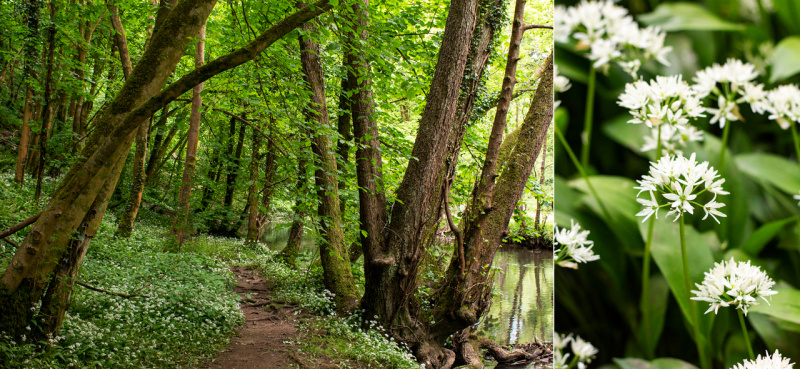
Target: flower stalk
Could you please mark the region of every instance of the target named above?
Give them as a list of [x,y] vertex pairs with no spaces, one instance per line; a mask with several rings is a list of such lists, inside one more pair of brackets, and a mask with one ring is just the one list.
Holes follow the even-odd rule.
[[587,89],[587,94],[585,107],[584,128],[581,138],[582,139],[581,160],[581,164],[584,168],[588,168],[589,162],[589,156],[593,123],[596,76],[596,70],[592,65],[590,68]]
[[751,360],[755,360],[755,356],[752,348],[752,344],[749,338],[748,330],[747,330],[744,319],[744,314],[742,310],[738,309],[737,310],[739,320],[742,330],[746,343],[748,351],[749,356]]

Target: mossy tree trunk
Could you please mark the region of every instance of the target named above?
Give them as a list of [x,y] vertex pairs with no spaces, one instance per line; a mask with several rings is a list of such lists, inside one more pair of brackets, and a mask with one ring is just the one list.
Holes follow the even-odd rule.
[[[21,186],[24,182],[24,178],[29,158],[29,148],[31,131],[29,123],[34,113],[33,104],[33,89],[29,83],[23,82],[25,85],[25,98],[23,112],[19,145],[15,171],[15,182]],[[27,32],[25,38],[25,59],[23,69],[23,76],[28,78],[35,79],[34,62],[37,58],[37,40],[39,31],[40,9],[42,4],[41,0],[32,0],[25,3]]]
[[326,101],[323,74],[318,43],[311,40],[308,35],[316,32],[316,28],[306,23],[301,28],[306,36],[300,36],[301,61],[304,79],[310,92],[311,101],[306,111],[307,118],[314,127],[307,130],[315,160],[315,180],[319,202],[318,212],[322,242],[319,250],[324,271],[323,276],[325,287],[334,294],[337,311],[343,313],[351,311],[358,304],[358,297],[351,269],[341,219],[336,157],[332,149],[328,133],[333,131],[330,125]]
[[[191,204],[191,195],[193,184],[193,178],[197,163],[197,150],[198,150],[202,100],[201,94],[203,90],[203,83],[201,82],[193,87],[192,91],[192,101],[185,159],[185,162],[179,196],[178,209],[178,213],[172,228],[172,232],[177,238],[178,247],[182,246],[191,230],[189,219]],[[198,35],[199,41],[195,43],[195,53],[194,57],[195,69],[201,68],[204,64],[205,42],[205,22],[200,28]]]
[[67,256],[70,241],[78,230],[78,236],[89,234],[79,230],[90,212],[96,209],[98,217],[102,218],[108,199],[101,196],[104,187],[115,188],[119,175],[119,163],[128,154],[138,127],[155,112],[196,85],[218,74],[249,61],[278,39],[301,24],[330,8],[326,1],[304,8],[276,24],[246,46],[213,61],[189,73],[162,90],[170,74],[184,53],[184,49],[198,33],[215,4],[215,0],[183,0],[176,5],[159,28],[129,78],[97,120],[96,127],[88,141],[80,159],[69,170],[6,268],[0,287],[0,330],[16,338],[27,332],[25,328],[37,312],[37,307],[48,287],[60,260]]

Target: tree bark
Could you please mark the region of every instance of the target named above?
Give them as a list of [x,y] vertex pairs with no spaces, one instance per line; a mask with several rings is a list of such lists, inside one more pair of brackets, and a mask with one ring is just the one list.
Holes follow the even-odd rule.
[[[178,213],[172,228],[172,233],[176,236],[179,249],[183,244],[187,236],[191,231],[191,225],[189,224],[190,204],[191,193],[193,184],[193,177],[197,163],[197,152],[199,140],[199,133],[201,114],[202,100],[201,93],[203,89],[203,84],[202,82],[193,87],[192,102],[184,168],[179,196]],[[199,41],[195,44],[195,53],[194,57],[195,69],[201,68],[204,63],[205,39],[206,26],[204,22],[198,33],[198,37]]]
[[31,131],[29,123],[33,113],[32,104],[33,106],[32,95],[33,89],[28,85],[26,88],[24,108],[21,129],[20,140],[18,148],[18,153],[15,172],[15,182],[21,186],[24,182],[24,178],[29,156],[29,148]]
[[[542,153],[542,160],[540,174],[540,187],[544,186],[545,179],[547,144],[546,139],[543,144]],[[541,199],[537,201],[537,208],[535,216],[534,226],[534,230],[538,232],[540,224],[541,212],[541,207],[543,202]]]
[[[307,119],[314,124],[314,128],[308,130],[315,159],[315,182],[320,203],[318,210],[322,240],[320,251],[323,268],[323,279],[325,287],[334,294],[337,312],[344,313],[351,311],[357,304],[357,291],[350,266],[341,219],[338,189],[338,180],[336,156],[332,151],[327,132],[331,132],[326,102],[323,73],[320,58],[319,45],[307,36],[301,36],[299,40],[301,53],[301,61],[304,79],[310,91],[311,102],[306,110]],[[300,27],[306,35],[316,32],[316,28],[307,23]]]

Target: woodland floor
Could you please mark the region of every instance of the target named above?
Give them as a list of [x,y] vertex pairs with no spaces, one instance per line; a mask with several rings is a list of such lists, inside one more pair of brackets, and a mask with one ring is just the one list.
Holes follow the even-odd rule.
[[298,329],[299,324],[312,317],[300,311],[298,307],[281,303],[270,299],[270,289],[267,281],[262,278],[256,270],[241,266],[230,267],[237,279],[237,284],[234,289],[240,296],[240,308],[245,316],[245,325],[239,329],[238,336],[231,341],[226,350],[217,354],[205,367],[209,369],[260,369],[311,368],[333,369],[342,367],[359,368],[364,367],[352,362],[337,362],[322,356],[311,357],[299,350],[299,341],[302,340],[303,332]]

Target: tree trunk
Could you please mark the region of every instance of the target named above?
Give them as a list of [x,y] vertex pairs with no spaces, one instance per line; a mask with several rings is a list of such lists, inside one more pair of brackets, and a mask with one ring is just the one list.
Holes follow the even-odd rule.
[[518,138],[507,164],[495,185],[484,187],[492,189],[492,193],[484,194],[479,191],[480,183],[476,184],[472,202],[477,203],[480,196],[492,199],[491,207],[483,209],[484,213],[464,217],[468,220],[464,232],[464,250],[467,262],[466,269],[462,274],[456,256],[451,262],[447,272],[446,284],[442,288],[441,298],[436,301],[433,313],[436,323],[431,329],[431,335],[443,341],[451,333],[477,323],[482,313],[487,309],[491,295],[491,274],[489,269],[501,240],[502,234],[510,219],[527,182],[536,159],[540,152],[553,116],[552,64],[553,58],[552,52],[545,61],[547,69],[539,83],[533,102],[522,124]]
[[142,200],[146,177],[144,170],[144,165],[149,137],[148,134],[150,124],[143,124],[138,128],[135,143],[136,147],[133,160],[133,179],[130,194],[126,203],[125,209],[119,220],[116,236],[128,238],[131,235],[134,225]]
[[53,117],[53,106],[52,95],[53,83],[52,79],[55,47],[56,24],[55,15],[56,10],[54,2],[52,0],[48,6],[50,14],[50,25],[48,28],[48,36],[47,65],[44,89],[44,102],[42,122],[39,134],[39,144],[38,163],[36,169],[36,176],[37,180],[34,197],[34,201],[38,204],[41,194],[41,189],[47,152],[47,144],[51,129]]
[[[327,132],[331,131],[325,96],[324,81],[320,56],[319,45],[306,36],[299,39],[301,54],[301,61],[304,79],[311,93],[311,102],[306,110],[308,120],[314,122],[315,128],[308,131],[311,141],[312,150],[315,156],[315,180],[320,203],[318,213],[323,241],[319,248],[324,272],[323,279],[326,288],[334,294],[337,312],[342,313],[351,311],[357,304],[357,291],[350,266],[341,219],[338,189],[338,179],[336,158],[330,147]],[[305,34],[315,33],[316,28],[306,23],[301,28]]]
[[[275,145],[273,141],[269,140],[267,147],[267,152],[265,160],[265,165],[264,186],[262,190],[261,206],[260,206],[257,226],[259,237],[263,232],[263,230],[268,221],[271,208],[271,201],[275,186],[273,180],[276,170],[276,164]],[[271,137],[274,132],[273,128],[275,123],[273,119],[271,123],[270,132]]]
[[101,200],[98,195],[105,185],[115,186],[119,176],[115,166],[129,151],[138,127],[156,111],[196,85],[218,74],[249,61],[270,45],[297,26],[329,9],[327,2],[320,2],[299,11],[273,26],[248,45],[207,64],[202,68],[189,73],[162,90],[170,73],[184,53],[184,49],[196,35],[215,4],[215,0],[183,0],[178,3],[154,35],[152,41],[128,80],[99,118],[80,159],[76,161],[57,188],[48,204],[10,261],[2,279],[0,290],[0,329],[15,338],[25,333],[25,327],[36,313],[36,308],[60,259],[65,257],[69,242],[91,209],[105,209],[94,204],[96,200]]
[[[543,144],[542,153],[542,160],[540,174],[540,187],[544,186],[545,179],[547,144],[546,139]],[[538,232],[540,224],[541,208],[543,202],[541,199],[537,201],[537,208],[535,216],[534,226],[534,230]]]
[[[232,205],[238,174],[240,159],[242,154],[246,125],[242,124],[241,123],[238,135],[238,141],[233,158],[229,164],[227,169],[226,186],[225,196],[223,204],[225,208],[230,208]],[[246,118],[246,114],[242,114],[242,118]],[[231,140],[234,138],[231,135]],[[234,126],[232,122],[231,126]]]
[[[32,0],[34,1],[24,2],[27,16],[26,23],[28,30],[25,39],[25,59],[23,69],[23,77],[35,79],[35,73],[33,69],[34,62],[37,57],[37,49],[39,29],[39,14],[41,6],[41,0]],[[29,158],[29,149],[31,129],[29,123],[33,114],[33,101],[32,97],[33,91],[29,83],[23,82],[26,87],[25,99],[17,161],[16,160],[15,182],[21,186],[24,182],[24,177]]]
[[[282,250],[281,255],[286,263],[292,266],[296,266],[296,258],[299,253],[299,249],[301,244],[304,228],[304,219],[306,215],[305,206],[303,202],[303,196],[298,195],[295,202],[294,209],[293,220],[289,232],[286,247]],[[304,193],[307,181],[306,174],[306,161],[304,157],[304,153],[300,152],[298,156],[298,174],[296,188],[297,194]]]
[[365,251],[365,274],[370,277],[366,279],[365,294],[361,304],[367,317],[377,316],[380,324],[387,328],[394,337],[408,344],[420,360],[435,368],[451,366],[456,355],[438,343],[427,342],[427,335],[412,314],[410,306],[413,302],[413,295],[417,288],[418,267],[424,252],[422,231],[434,217],[438,221],[438,214],[430,214],[429,209],[435,187],[441,185],[439,179],[458,104],[460,89],[476,21],[477,0],[451,2],[438,59],[426,105],[422,115],[412,155],[417,160],[410,160],[403,180],[397,190],[397,199],[392,208],[391,222],[382,235],[384,242],[374,249]]
[[248,203],[249,207],[248,212],[248,226],[245,241],[251,243],[257,243],[259,238],[259,232],[258,219],[259,213],[258,190],[259,169],[261,137],[255,129],[253,131],[253,145],[249,172],[250,170],[250,185],[248,191]]
[[[203,89],[203,83],[199,83],[193,89],[192,102],[184,168],[179,196],[178,213],[172,228],[172,233],[177,236],[177,241],[179,249],[183,244],[188,234],[191,230],[191,225],[189,224],[190,202],[194,174],[197,162],[197,152],[199,140],[199,133],[201,114],[200,109],[202,105],[202,98],[200,95]],[[199,41],[195,44],[195,53],[194,60],[196,69],[200,68],[204,63],[204,58],[205,34],[206,28],[205,23],[200,27],[198,34]]]

